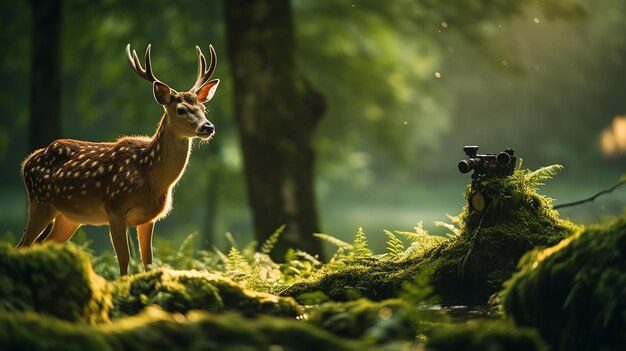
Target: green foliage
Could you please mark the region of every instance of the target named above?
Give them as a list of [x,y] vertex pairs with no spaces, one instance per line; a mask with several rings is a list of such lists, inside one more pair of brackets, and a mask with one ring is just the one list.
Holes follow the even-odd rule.
[[[117,349],[98,328],[93,327],[82,324],[76,324],[44,314],[29,312],[4,312],[0,314],[0,344],[3,350],[27,350],[66,351],[112,351]],[[58,303],[64,303],[59,298]]]
[[29,249],[16,249],[4,243],[0,245],[0,310],[9,311],[32,311],[51,315],[65,320],[92,323],[108,320],[108,312],[111,305],[111,296],[105,280],[94,273],[88,256],[77,247],[70,244],[62,246],[55,244],[38,245]]
[[318,238],[322,240],[330,243],[336,246],[340,249],[345,249],[352,250],[354,246],[350,244],[334,237],[330,235],[322,233],[314,233],[313,235]]
[[178,271],[166,269],[160,269],[121,278],[112,284],[114,305],[113,316],[134,315],[142,311],[146,306],[157,305],[166,311],[184,313],[190,310],[195,309],[216,312],[228,310],[234,310],[246,315],[269,314],[295,317],[301,312],[298,305],[290,298],[280,297],[269,294],[246,289],[234,281],[219,274],[202,271]]
[[402,231],[396,231],[396,233],[408,239],[412,243],[409,247],[404,253],[405,256],[418,255],[422,254],[431,249],[439,245],[449,239],[448,237],[438,236],[429,234],[427,230],[423,228],[423,224],[420,220],[414,228],[414,232]]
[[213,314],[200,311],[194,311],[184,315],[167,313],[156,307],[149,307],[136,316],[122,318],[112,324],[97,326],[74,324],[48,317],[34,314],[12,313],[0,314],[0,345],[9,350],[80,350],[105,351],[116,350],[143,351],[161,349],[177,351],[224,350],[269,350],[277,348],[284,350],[362,350],[365,345],[335,336],[312,325],[281,318],[266,316],[252,319],[233,313]]
[[520,351],[547,351],[549,349],[538,335],[536,331],[528,328],[519,328],[505,322],[499,321],[483,321],[481,322],[469,322],[465,324],[441,327],[436,329],[426,344],[426,349],[430,351],[455,351],[459,350],[472,351],[495,350]]
[[265,242],[262,244],[260,253],[267,255],[269,255],[275,246],[279,239],[281,234],[283,233],[286,226],[283,224],[271,235],[267,238]]
[[352,257],[357,259],[370,257],[372,256],[372,252],[368,247],[367,239],[362,228],[360,226],[355,236],[354,242],[352,246],[353,246],[354,250]]
[[506,283],[506,287],[502,294],[506,314],[512,317],[519,325],[536,327],[545,339],[557,350],[620,350],[626,342],[624,331],[626,327],[626,242],[626,214],[609,224],[587,228],[564,240],[557,245],[544,250],[535,250],[528,253],[520,262],[520,270]]
[[391,259],[399,259],[403,257],[404,251],[404,243],[394,235],[394,234],[387,230],[383,231],[389,239],[387,242],[387,248],[388,254]]
[[558,173],[563,170],[563,166],[558,164],[549,166],[543,167],[525,175],[528,186],[535,187],[543,184],[542,182],[546,180],[552,179]]
[[376,302],[365,299],[359,299],[354,301],[344,302],[331,302],[325,303],[318,308],[311,311],[308,321],[313,324],[336,335],[353,338],[363,338],[371,342],[381,343],[393,340],[411,340],[415,338],[415,331],[417,327],[413,324],[413,320],[409,314],[407,302],[399,299],[393,299]]
[[[517,262],[522,255],[533,248],[553,245],[579,228],[572,223],[559,218],[558,213],[552,209],[551,200],[536,193],[537,180],[544,180],[555,167],[551,167],[527,177],[528,171],[517,170],[511,177],[483,179],[479,184],[480,190],[489,202],[486,210],[482,213],[472,212],[466,205],[459,217],[460,230],[453,226],[449,228],[453,234],[447,237],[430,236],[418,222],[414,232],[396,232],[412,241],[411,246],[404,251],[403,260],[381,260],[374,256],[366,260],[343,260],[339,266],[324,267],[309,278],[295,281],[285,292],[289,297],[312,291],[322,291],[333,300],[351,299],[346,292],[355,290],[365,297],[376,300],[397,297],[402,286],[427,271],[436,292],[443,299],[472,304],[485,304],[491,295],[500,290],[503,282],[513,274]],[[472,192],[468,186],[467,197]]]

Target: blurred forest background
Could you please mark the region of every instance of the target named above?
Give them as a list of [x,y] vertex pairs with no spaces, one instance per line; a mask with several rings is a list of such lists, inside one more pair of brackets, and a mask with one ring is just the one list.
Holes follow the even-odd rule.
[[[293,37],[293,68],[324,100],[323,116],[309,138],[315,155],[314,196],[306,201],[318,205],[314,228],[350,241],[358,227],[363,227],[373,248],[380,252],[386,240],[382,229],[408,230],[420,220],[430,229],[434,220],[446,220],[445,213],[456,215],[464,204],[462,194],[471,176],[459,174],[455,164],[463,157],[462,145],[480,144],[480,151],[497,153],[512,146],[523,160],[523,169],[561,163],[566,169],[540,191],[562,203],[587,197],[616,183],[626,171],[626,118],[626,72],[626,2],[621,0],[507,1],[465,0],[451,3],[432,0],[362,1],[332,1],[280,0],[280,16],[292,25],[278,32]],[[128,42],[140,53],[151,42],[155,74],[175,89],[184,90],[193,82],[196,70],[195,44],[206,50],[210,42],[216,49],[219,63],[213,77],[222,79],[219,90],[209,105],[208,119],[216,125],[217,135],[210,144],[195,147],[187,172],[176,189],[173,213],[157,225],[155,239],[178,243],[191,233],[197,233],[197,247],[224,246],[224,233],[231,232],[240,244],[254,239],[255,228],[245,172],[246,158],[242,156],[242,135],[238,130],[232,61],[244,44],[232,45],[234,29],[240,28],[236,10],[246,1],[176,1],[68,0],[2,2],[0,40],[4,45],[0,61],[0,236],[19,238],[26,219],[26,196],[19,171],[21,161],[32,151],[36,133],[92,141],[112,141],[123,135],[152,135],[163,109],[153,100],[151,88],[128,69],[124,49]],[[622,188],[591,203],[560,212],[578,223],[589,223],[624,212],[626,189]],[[56,24],[44,21],[44,35],[59,37],[56,44],[36,30],[34,18],[47,6],[58,8]],[[98,250],[111,250],[106,227],[85,227]],[[58,82],[33,75],[38,66],[58,59]],[[274,12],[272,1],[252,1],[265,4],[255,10]],[[259,177],[271,177],[278,169],[266,169]],[[291,51],[290,46],[278,41],[274,46]],[[56,110],[60,119],[57,130],[54,124]],[[276,90],[276,99],[289,95]],[[301,116],[291,116],[297,125]]]

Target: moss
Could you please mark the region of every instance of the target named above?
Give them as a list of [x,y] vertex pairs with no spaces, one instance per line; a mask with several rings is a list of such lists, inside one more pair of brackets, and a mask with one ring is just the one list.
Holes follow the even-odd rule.
[[578,233],[553,247],[528,253],[520,263],[520,269],[507,284],[502,296],[505,312],[521,325],[537,327],[541,332],[543,337],[558,350],[589,350],[606,349],[621,350],[626,343],[626,264],[626,215],[610,224],[592,227]]
[[527,328],[519,328],[502,321],[475,321],[460,325],[454,325],[443,327],[436,329],[426,344],[426,351],[455,351],[460,350],[471,351],[496,350],[519,351],[544,351],[548,349],[535,330]]
[[30,312],[8,312],[0,313],[0,345],[3,350],[32,350],[61,351],[81,351],[85,350],[96,351],[104,351],[115,350],[103,335],[90,327],[69,322],[29,311]]
[[113,293],[114,305],[113,316],[132,315],[139,313],[146,305],[158,305],[166,311],[184,313],[193,309],[203,310],[216,312],[230,310],[238,311],[246,315],[266,314],[295,317],[301,313],[300,306],[291,298],[277,296],[245,289],[231,280],[220,275],[204,271],[180,271],[165,269],[159,269],[144,273],[140,273],[132,276],[124,277],[113,283]]
[[15,249],[6,244],[0,244],[0,309],[11,311],[34,311],[47,314],[70,321],[93,322],[104,321],[108,319],[108,314],[111,304],[111,297],[105,280],[93,272],[88,256],[77,247],[70,245],[63,246],[55,244],[38,245],[27,249]]
[[[532,248],[550,246],[579,229],[573,223],[559,218],[558,213],[552,209],[551,200],[536,193],[535,187],[540,179],[535,172],[517,171],[511,177],[486,179],[480,183],[480,190],[489,201],[485,212],[471,212],[466,205],[460,216],[462,227],[459,235],[424,253],[411,256],[399,261],[392,260],[386,261],[370,258],[348,260],[340,269],[326,267],[312,277],[295,283],[286,290],[285,295],[294,296],[313,291],[321,291],[334,300],[346,300],[350,298],[346,292],[356,289],[362,296],[376,300],[396,297],[402,285],[413,280],[423,272],[428,271],[431,275],[430,279],[436,291],[444,300],[470,304],[485,304],[490,296],[501,289],[502,283],[512,275],[521,256]],[[467,197],[471,191],[468,186]]]
[[355,301],[343,302],[328,302],[312,310],[309,318],[309,322],[337,335],[353,338],[363,338],[378,343],[396,339],[411,340],[415,338],[417,328],[411,315],[410,307],[405,300],[393,299],[376,302],[365,299],[360,299]]
[[148,307],[136,316],[122,318],[112,323],[97,327],[89,325],[73,323],[31,313],[11,312],[0,315],[0,345],[6,350],[83,350],[98,351],[103,350],[148,351],[159,349],[176,351],[217,350],[268,350],[272,349],[291,350],[364,350],[363,344],[337,337],[310,324],[293,320],[268,316],[256,318],[247,318],[235,313],[213,314],[201,311],[193,311],[185,315],[178,313],[168,313],[157,307]]

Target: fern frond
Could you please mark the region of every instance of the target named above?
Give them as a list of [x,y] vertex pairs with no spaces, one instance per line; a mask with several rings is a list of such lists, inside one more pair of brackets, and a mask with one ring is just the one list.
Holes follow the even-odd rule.
[[433,235],[429,234],[427,230],[423,226],[422,222],[420,220],[414,228],[416,233],[411,232],[401,231],[395,231],[395,233],[403,236],[412,241],[411,246],[404,251],[404,255],[407,256],[417,252],[418,253],[422,253],[429,249],[437,246],[443,242],[447,241],[450,238],[437,235]]
[[359,258],[370,257],[373,253],[368,247],[367,239],[361,226],[357,231],[353,245],[354,251],[353,253],[354,257]]
[[554,165],[543,167],[525,175],[527,182],[532,186],[542,185],[542,181],[548,180],[552,178],[559,172],[563,169],[563,165],[555,164]]
[[430,235],[427,230],[423,227],[423,222],[419,221],[414,228],[416,232],[399,231],[395,231],[397,235],[398,234],[403,236],[412,242],[420,242],[424,240],[424,236],[425,237],[431,236]]
[[272,234],[265,240],[261,247],[261,248],[260,252],[264,254],[269,255],[270,253],[273,249],[278,241],[280,236],[283,232],[285,228],[285,224],[283,224]]
[[187,250],[192,250],[192,247],[193,241],[198,234],[198,231],[195,231],[191,233],[184,239],[179,247],[178,252],[179,256],[181,254],[186,254]]
[[230,232],[226,232],[225,235],[226,238],[229,243],[230,243],[231,247],[238,247],[238,245],[232,233]]
[[228,261],[228,257],[220,250],[217,247],[213,246],[213,250],[214,250],[216,254],[223,263],[226,264]]
[[434,224],[438,227],[443,227],[449,230],[451,234],[448,234],[452,236],[456,236],[460,235],[461,231],[460,229],[456,227],[452,224],[440,221],[434,221]]
[[321,265],[322,263],[314,256],[305,251],[301,250],[296,250],[296,254],[297,256],[302,258],[305,260],[310,262],[315,265]]
[[228,271],[232,271],[241,270],[245,268],[249,268],[248,264],[245,259],[245,258],[236,247],[232,246],[227,257],[226,268]]
[[405,249],[404,244],[400,239],[391,232],[387,230],[384,230],[384,233],[388,236],[389,240],[387,242],[387,248],[386,248],[391,259],[397,259],[402,257]]
[[348,249],[352,249],[353,247],[352,245],[346,242],[327,234],[321,233],[315,233],[312,235],[322,240],[330,243],[338,247],[339,248]]

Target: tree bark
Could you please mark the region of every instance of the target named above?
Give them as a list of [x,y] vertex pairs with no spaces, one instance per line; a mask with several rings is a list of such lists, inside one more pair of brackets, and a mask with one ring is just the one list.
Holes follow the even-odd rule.
[[234,84],[234,106],[242,148],[248,196],[253,215],[256,237],[261,243],[284,223],[286,228],[272,256],[281,260],[288,247],[299,248],[314,254],[321,254],[321,244],[311,234],[319,231],[319,226],[314,187],[314,170],[315,156],[311,140],[325,109],[324,99],[298,71],[295,61],[295,43],[290,2],[286,0],[227,0],[225,6],[229,58]]
[[30,152],[46,146],[51,142],[59,137],[61,128],[60,117],[61,95],[61,49],[60,45],[62,0],[49,0],[43,1],[31,0],[31,9],[33,18],[30,102],[29,138]]

